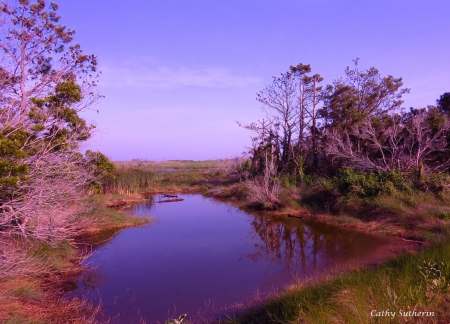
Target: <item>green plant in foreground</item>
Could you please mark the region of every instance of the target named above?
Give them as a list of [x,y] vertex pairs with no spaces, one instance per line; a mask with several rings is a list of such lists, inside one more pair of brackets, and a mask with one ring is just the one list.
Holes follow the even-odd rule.
[[183,323],[184,319],[187,315],[188,314],[183,314],[181,315],[180,315],[178,319],[173,319],[173,321],[172,322],[166,321],[165,324],[179,324]]
[[425,293],[430,303],[433,300],[437,293],[441,292],[445,292],[450,286],[450,263],[441,261],[425,261],[424,259],[422,265],[418,265],[419,273],[423,278],[425,282],[426,286],[426,291]]

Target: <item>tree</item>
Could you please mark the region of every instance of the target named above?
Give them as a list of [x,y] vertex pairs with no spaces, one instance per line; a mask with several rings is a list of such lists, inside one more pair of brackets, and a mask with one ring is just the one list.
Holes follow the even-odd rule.
[[272,84],[268,86],[257,94],[257,100],[263,104],[263,108],[273,128],[280,131],[280,133],[276,132],[275,135],[281,148],[281,158],[279,166],[281,170],[287,166],[291,155],[291,149],[293,142],[293,136],[298,126],[297,124],[298,104],[295,88],[295,79],[292,73],[282,73],[280,77],[274,77]]
[[[403,84],[402,78],[396,78],[390,75],[383,77],[377,69],[373,67],[365,71],[359,71],[359,59],[354,59],[354,69],[347,67],[345,71],[346,78],[334,81],[333,85],[327,87],[325,91],[324,105],[318,113],[323,120],[322,128],[323,134],[322,138],[324,149],[333,166],[342,162],[347,165],[353,162],[357,164],[353,167],[363,169],[370,166],[371,169],[388,168],[387,164],[382,167],[379,163],[372,164],[373,160],[389,164],[391,162],[384,159],[380,146],[385,147],[385,139],[379,138],[389,138],[396,135],[386,132],[397,132],[397,120],[388,116],[399,111],[402,103],[402,95],[410,91],[406,88],[401,88]],[[374,155],[368,154],[374,152],[375,149],[378,153]],[[342,151],[338,152],[336,147],[341,147]],[[384,131],[383,136],[376,132]]]
[[354,59],[355,68],[347,67],[345,71],[346,78],[336,80],[330,90],[332,92],[328,98],[327,103],[320,112],[321,116],[326,116],[328,122],[323,126],[328,129],[332,128],[343,129],[362,121],[369,116],[377,116],[395,111],[400,108],[402,103],[402,95],[410,91],[406,88],[401,88],[403,84],[402,78],[396,78],[390,75],[383,77],[380,75],[379,70],[373,67],[365,71],[359,71],[359,59]]
[[90,74],[96,72],[97,60],[95,56],[83,54],[79,44],[69,45],[73,39],[74,31],[58,23],[60,18],[56,13],[58,6],[53,2],[47,7],[44,0],[38,0],[36,4],[26,0],[20,0],[13,7],[3,0],[0,8],[2,20],[0,46],[3,56],[1,73],[2,99],[6,101],[10,111],[7,120],[9,124],[24,123],[32,106],[31,99],[36,98],[45,98],[52,92],[59,83],[70,81],[76,82],[80,87],[80,91],[83,97],[83,101],[79,101],[77,106],[73,107],[79,111],[89,105],[99,97],[93,90],[96,83],[96,77]]
[[[449,117],[435,114],[436,107],[429,107],[425,109],[411,109],[411,113],[389,114],[378,116],[369,116],[362,121],[339,131],[335,129],[327,134],[328,139],[326,147],[326,153],[341,160],[343,166],[357,169],[361,171],[374,171],[381,173],[395,170],[407,173],[418,172],[421,178],[426,172],[444,171],[448,169],[450,162],[446,153],[448,144],[447,139],[450,133],[450,122]],[[448,158],[443,158],[443,153]]]
[[300,159],[298,158],[304,156],[306,147],[310,144],[310,153],[312,153],[312,164],[314,171],[317,171],[318,165],[318,105],[323,99],[322,87],[317,85],[324,80],[318,73],[311,76],[307,74],[311,72],[311,66],[300,63],[296,66],[291,66],[290,68],[291,72],[295,75],[298,80],[298,101],[299,113],[298,111],[299,120],[298,153],[296,159],[296,165],[298,165]]
[[443,112],[450,114],[450,92],[447,92],[440,96],[440,97],[437,101],[437,107]]
[[98,76],[96,72],[97,60],[95,56],[83,54],[80,45],[71,43],[75,32],[59,23],[60,18],[56,13],[58,7],[54,2],[48,5],[42,0],[32,3],[27,0],[19,0],[12,5],[5,1],[0,5],[1,19],[0,50],[3,54],[0,66],[0,233],[7,231],[46,240],[58,240],[72,236],[80,226],[79,212],[87,207],[83,203],[87,186],[96,180],[95,170],[85,166],[91,157],[85,158],[78,152],[79,144],[90,137],[94,126],[88,124],[79,116],[79,112],[87,108],[100,98],[95,89]]
[[[320,75],[316,74],[312,76],[307,75],[312,71],[310,65],[300,63],[296,66],[291,66],[289,71],[273,78],[272,84],[268,86],[257,94],[257,100],[262,103],[266,117],[261,125],[253,124],[245,127],[254,131],[259,135],[255,138],[264,138],[253,151],[259,153],[263,151],[267,153],[269,146],[272,157],[268,160],[276,162],[279,172],[300,175],[299,165],[307,161],[317,170],[318,134],[318,107],[322,99],[322,88],[317,85],[324,79]],[[266,159],[260,153],[261,160]],[[265,170],[261,167],[260,171]]]

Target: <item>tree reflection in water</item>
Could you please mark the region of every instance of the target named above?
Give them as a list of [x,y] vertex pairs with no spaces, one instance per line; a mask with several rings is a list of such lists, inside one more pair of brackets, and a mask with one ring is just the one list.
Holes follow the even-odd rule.
[[256,263],[263,257],[268,261],[280,264],[284,263],[285,271],[294,277],[310,274],[312,271],[316,271],[323,267],[331,265],[340,261],[348,260],[360,253],[368,252],[367,246],[368,240],[367,235],[351,231],[341,230],[337,231],[334,227],[328,225],[310,222],[306,223],[298,219],[287,219],[275,218],[266,214],[254,215],[251,224],[250,236],[254,242],[254,247],[258,250],[246,256]]

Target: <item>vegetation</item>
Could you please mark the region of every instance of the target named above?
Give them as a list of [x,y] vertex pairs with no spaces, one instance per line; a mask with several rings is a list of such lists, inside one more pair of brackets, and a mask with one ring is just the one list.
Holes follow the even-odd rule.
[[[370,323],[374,322],[387,323],[403,323],[407,322],[422,323],[441,323],[450,321],[448,310],[450,303],[448,291],[450,287],[450,241],[446,242],[428,249],[417,255],[404,255],[396,259],[390,260],[376,268],[356,271],[320,282],[303,285],[291,289],[247,311],[243,314],[230,317],[227,323]],[[389,311],[387,316],[380,313]]]
[[[332,177],[341,175],[351,169],[362,174],[371,173],[367,180],[388,179],[396,174],[396,179],[415,179],[414,183],[396,184],[397,188],[410,186],[426,191],[447,190],[446,174],[449,170],[450,121],[447,109],[448,93],[444,94],[437,102],[437,106],[429,106],[425,108],[412,108],[407,112],[401,108],[401,97],[410,90],[402,88],[402,79],[390,76],[382,77],[376,68],[360,71],[358,58],[353,69],[347,67],[344,78],[336,80],[333,84],[323,87],[317,85],[324,80],[320,75],[309,76],[312,67],[302,64],[291,66],[289,71],[274,79],[272,84],[257,95],[257,100],[261,102],[266,115],[262,121],[242,126],[254,132],[250,171],[254,178],[263,177],[267,170],[277,170],[271,177],[273,184],[276,177],[295,185],[305,184],[310,185]],[[385,182],[385,186],[395,185],[390,179]],[[380,193],[380,187],[377,192],[370,193],[374,195]],[[439,186],[433,186],[437,179]],[[384,191],[391,190],[386,187]]]
[[60,18],[55,11],[59,8],[54,2],[47,6],[43,0],[32,3],[26,0],[20,0],[13,5],[3,2],[0,7],[1,17],[1,30],[0,47],[3,53],[0,72],[0,233],[13,234],[57,244],[78,234],[83,228],[84,219],[79,218],[90,207],[84,203],[87,191],[95,188],[114,166],[101,153],[88,151],[84,157],[78,150],[79,144],[89,138],[94,127],[86,123],[78,114],[100,98],[95,90],[97,79],[96,72],[97,60],[95,56],[83,54],[80,46],[71,44],[75,32],[59,23]]
[[[100,218],[90,216],[96,205],[87,199],[89,194],[98,191],[105,179],[110,178],[114,165],[100,152],[87,151],[84,155],[79,152],[79,145],[90,137],[94,127],[80,117],[79,113],[94,103],[101,97],[95,90],[97,81],[96,56],[83,54],[80,45],[71,43],[75,32],[59,23],[60,18],[56,13],[58,6],[53,2],[48,5],[42,0],[33,3],[27,0],[10,2],[2,1],[0,5],[0,48],[2,55],[0,66],[0,289],[0,318],[8,323],[77,322],[93,322],[97,309],[91,307],[86,301],[75,299],[67,301],[60,298],[59,286],[63,285],[64,277],[82,271],[79,262],[83,257],[75,247],[75,237],[87,232],[98,231],[101,223]],[[111,223],[113,218],[108,216],[105,223]],[[117,219],[123,225],[131,222]]]
[[[323,322],[370,322],[366,309],[390,309],[397,312],[403,309],[419,308],[437,314],[430,320],[447,319],[442,311],[448,308],[449,267],[450,203],[450,92],[442,94],[434,106],[402,109],[402,95],[408,92],[399,77],[383,76],[375,67],[361,72],[358,59],[345,70],[345,76],[326,86],[319,85],[325,80],[318,74],[311,75],[311,65],[301,64],[292,67],[256,95],[266,114],[261,121],[243,126],[253,132],[253,144],[248,156],[216,161],[177,161],[155,162],[138,160],[113,164],[100,152],[79,153],[80,144],[90,138],[94,127],[80,117],[80,113],[101,98],[97,91],[97,57],[83,53],[81,46],[72,43],[74,31],[60,24],[56,4],[38,1],[18,0],[12,5],[4,1],[0,6],[0,48],[3,54],[0,66],[0,253],[0,316],[10,322],[93,322],[97,310],[83,300],[62,301],[55,287],[62,284],[64,275],[81,271],[79,263],[82,257],[75,248],[75,241],[84,235],[142,224],[142,220],[127,217],[105,206],[128,195],[149,192],[201,192],[206,195],[231,200],[242,207],[272,210],[284,215],[306,213],[323,220],[393,235],[440,244],[416,256],[405,256],[375,269],[359,271],[298,290],[287,292],[234,321],[246,323],[288,321]],[[140,196],[128,196],[128,201],[138,201]]]
[[146,192],[152,193],[161,192],[191,192],[200,191],[204,192],[219,184],[225,184],[238,182],[234,175],[230,173],[229,160],[217,160],[213,161],[172,161],[158,162],[146,161],[116,162],[116,169],[110,173],[114,176],[105,180],[102,188],[104,193],[121,194],[139,193]]

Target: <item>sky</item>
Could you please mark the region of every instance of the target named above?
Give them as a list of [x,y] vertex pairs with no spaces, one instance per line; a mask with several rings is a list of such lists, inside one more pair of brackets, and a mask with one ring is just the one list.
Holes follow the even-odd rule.
[[61,23],[76,30],[74,41],[80,44],[86,53],[94,53],[98,57],[101,76],[98,89],[105,98],[81,115],[96,126],[95,136],[84,148],[99,150],[113,160],[143,159],[157,161],[175,159],[198,160],[234,157],[248,150],[251,143],[249,131],[239,127],[237,121],[247,124],[263,118],[262,105],[256,101],[256,94],[272,82],[272,77],[287,71],[290,65],[311,64],[312,70],[325,78],[323,84],[331,84],[336,78],[343,77],[345,68],[356,58],[360,57],[360,68],[377,67],[383,76],[403,77],[405,87],[411,88],[411,93],[404,96],[404,107],[423,107],[435,103],[441,94],[450,91],[450,18],[450,0],[382,0],[372,1],[350,0],[132,0],[122,1],[100,0],[55,0],[60,6]]

